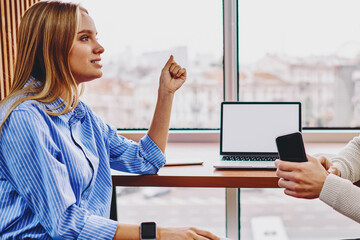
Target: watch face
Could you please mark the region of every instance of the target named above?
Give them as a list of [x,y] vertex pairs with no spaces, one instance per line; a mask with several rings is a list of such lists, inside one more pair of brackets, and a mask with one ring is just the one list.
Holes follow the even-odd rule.
[[145,223],[141,223],[141,238],[144,239],[155,239],[156,237],[156,224],[153,222],[143,222]]

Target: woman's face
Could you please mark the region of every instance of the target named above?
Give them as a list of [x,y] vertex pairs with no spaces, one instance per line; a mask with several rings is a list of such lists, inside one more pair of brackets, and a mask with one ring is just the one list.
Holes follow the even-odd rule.
[[102,68],[100,55],[104,52],[104,48],[99,44],[96,37],[97,33],[95,25],[93,21],[89,15],[84,12],[81,12],[81,15],[79,28],[74,45],[70,52],[69,59],[71,71],[75,79],[77,84],[93,80],[102,76],[101,68]]

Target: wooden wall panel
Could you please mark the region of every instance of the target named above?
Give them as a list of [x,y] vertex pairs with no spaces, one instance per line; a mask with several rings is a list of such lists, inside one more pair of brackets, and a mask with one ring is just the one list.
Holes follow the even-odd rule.
[[17,33],[17,29],[20,23],[21,17],[27,9],[35,3],[41,0],[0,0],[0,14],[1,18],[0,29],[0,100],[4,98],[9,92],[11,87],[11,78],[13,75],[15,60],[16,51]]
[[1,24],[1,38],[0,40],[2,44],[1,45],[1,56],[2,60],[1,71],[1,97],[2,99],[5,95],[6,90],[5,89],[5,79],[7,75],[7,71],[9,68],[8,64],[10,63],[4,59],[8,59],[7,45],[6,30],[6,18],[7,20],[5,13],[5,0],[1,0],[0,4]]

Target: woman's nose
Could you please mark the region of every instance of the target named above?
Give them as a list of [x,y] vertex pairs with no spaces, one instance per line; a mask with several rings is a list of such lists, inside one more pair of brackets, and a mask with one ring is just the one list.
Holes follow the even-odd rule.
[[98,42],[97,45],[94,50],[94,52],[98,54],[102,54],[105,50],[102,45],[101,46]]

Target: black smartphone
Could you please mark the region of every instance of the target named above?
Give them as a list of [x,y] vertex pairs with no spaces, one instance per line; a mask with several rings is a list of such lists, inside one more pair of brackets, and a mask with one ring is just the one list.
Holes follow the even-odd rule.
[[295,162],[306,162],[307,160],[302,135],[300,132],[296,132],[289,134],[280,136],[276,138],[276,143],[280,159],[283,160]]

